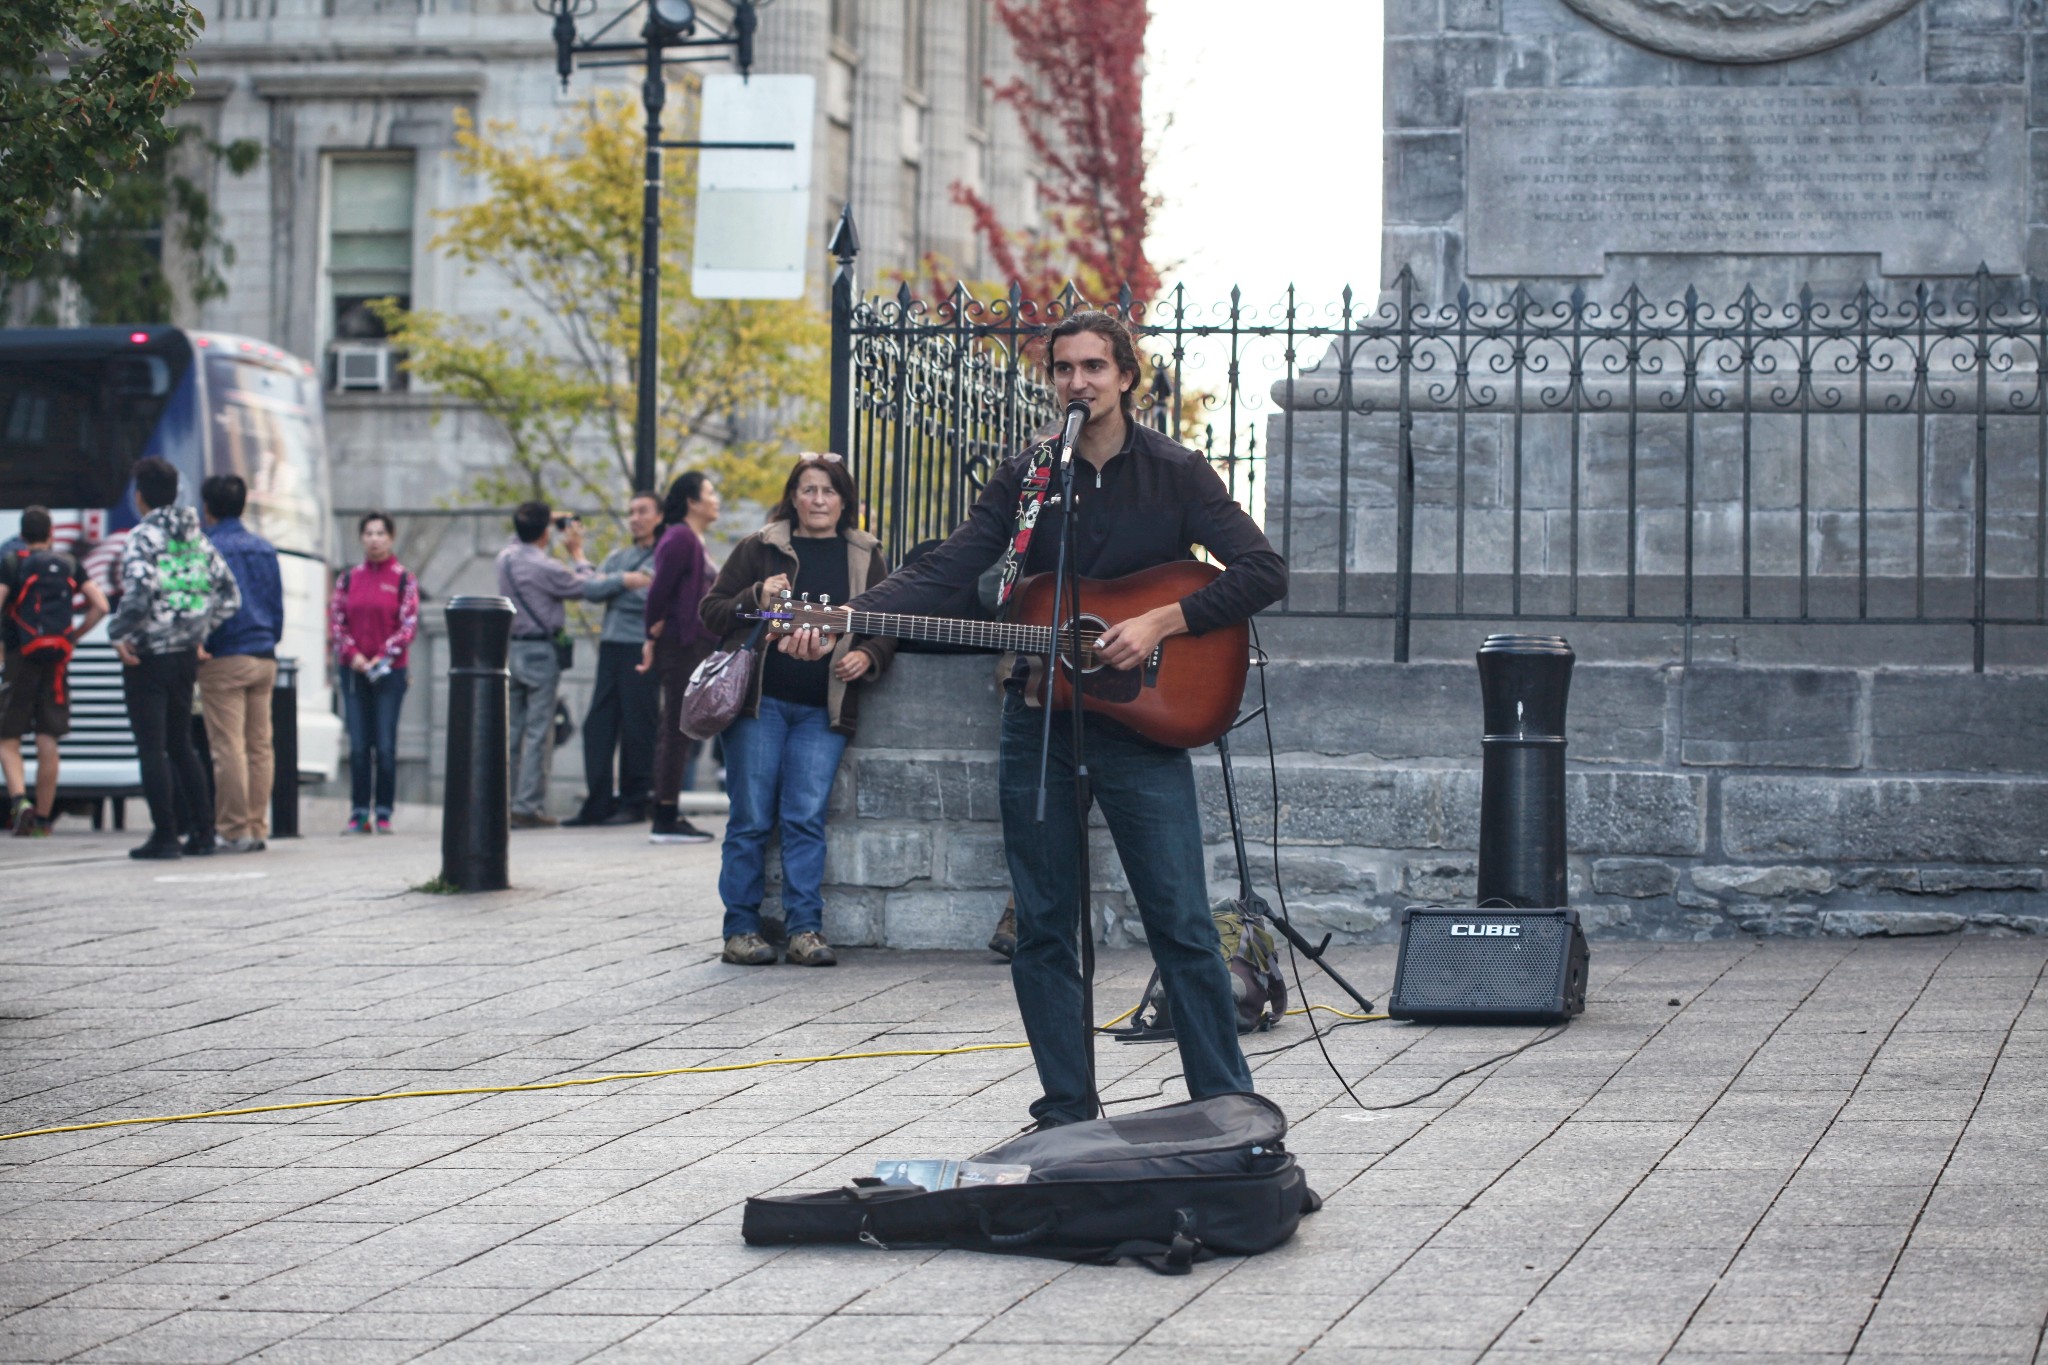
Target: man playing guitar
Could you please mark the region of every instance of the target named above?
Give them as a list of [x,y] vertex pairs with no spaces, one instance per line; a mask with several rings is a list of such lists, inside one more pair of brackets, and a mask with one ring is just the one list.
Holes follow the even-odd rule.
[[[1080,400],[1090,409],[1077,446],[1075,575],[1106,580],[1189,558],[1195,544],[1226,565],[1225,572],[1184,597],[1116,622],[1099,637],[1095,657],[1116,670],[1136,669],[1170,636],[1205,632],[1243,621],[1285,593],[1287,566],[1201,456],[1134,420],[1140,365],[1125,324],[1103,312],[1081,312],[1061,321],[1048,335],[1052,378],[1061,405]],[[1171,1006],[1188,1089],[1194,1098],[1253,1088],[1237,1038],[1234,997],[1211,914],[1195,784],[1188,751],[1156,744],[1106,716],[1089,713],[1084,738],[1093,789],[1119,853]],[[1013,984],[1044,1092],[1030,1113],[1043,1126],[1095,1117],[1074,915],[1078,858],[1069,713],[1055,716],[1045,823],[1035,821],[1041,726],[1025,699],[1027,675],[1022,661],[1005,687],[999,777],[1007,862],[1018,909]],[[966,522],[938,549],[853,601],[854,612],[931,612],[1002,557],[1006,590],[1022,575],[1052,572],[1062,532],[1058,472],[1043,442],[1002,462]],[[783,647],[822,653],[831,643],[806,630]]]

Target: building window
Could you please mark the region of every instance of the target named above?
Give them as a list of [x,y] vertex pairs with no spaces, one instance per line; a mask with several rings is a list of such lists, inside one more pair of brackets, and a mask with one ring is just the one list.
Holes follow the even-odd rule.
[[903,82],[907,91],[922,92],[927,88],[925,76],[925,0],[903,0],[904,15]]
[[850,47],[857,46],[858,5],[857,0],[830,0],[830,27],[832,37]]
[[373,300],[394,296],[402,308],[411,306],[415,169],[412,158],[364,158],[336,156],[329,162],[327,256],[331,335],[336,340],[380,339],[387,329],[367,305]]
[[967,18],[966,57],[965,69],[967,82],[966,101],[969,123],[975,128],[986,128],[988,119],[987,58],[988,36],[986,0],[966,0]]

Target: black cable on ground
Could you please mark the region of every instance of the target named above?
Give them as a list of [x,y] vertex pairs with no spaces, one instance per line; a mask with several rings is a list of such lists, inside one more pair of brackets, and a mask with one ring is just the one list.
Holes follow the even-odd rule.
[[[1267,744],[1270,784],[1271,824],[1269,840],[1278,913],[1281,922],[1291,928],[1291,918],[1286,905],[1278,845],[1279,801],[1277,759],[1271,725],[1271,713],[1264,670],[1269,659],[1259,638],[1256,616],[1250,620],[1254,648],[1258,655],[1257,666],[1261,698],[1261,716]],[[1312,1010],[1306,1017],[1312,1036],[1327,1066],[1356,1106],[1366,1109],[1329,1053]],[[1290,966],[1298,997],[1306,1004],[1308,999],[1292,937],[1282,935],[1286,939]]]

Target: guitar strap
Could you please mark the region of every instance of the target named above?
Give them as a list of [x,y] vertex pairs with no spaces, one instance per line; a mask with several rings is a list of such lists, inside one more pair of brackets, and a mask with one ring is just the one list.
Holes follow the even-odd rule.
[[1020,576],[1037,520],[1048,494],[1052,469],[1056,456],[1056,443],[1046,440],[1034,447],[1029,453],[1020,491],[1012,539],[1000,562],[996,606],[999,613],[1006,604]]

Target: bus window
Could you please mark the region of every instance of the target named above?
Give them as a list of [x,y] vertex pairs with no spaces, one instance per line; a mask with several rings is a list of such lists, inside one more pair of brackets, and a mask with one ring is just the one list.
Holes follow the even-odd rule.
[[88,358],[75,356],[36,358],[18,355],[0,356],[0,506],[112,507],[121,499],[132,463],[142,455],[174,395],[179,369],[161,355],[140,354]]
[[308,380],[268,365],[218,353],[208,358],[208,378],[215,436],[209,473],[237,473],[248,486],[247,525],[282,551],[326,558],[324,451],[319,431],[317,409],[309,403]]

